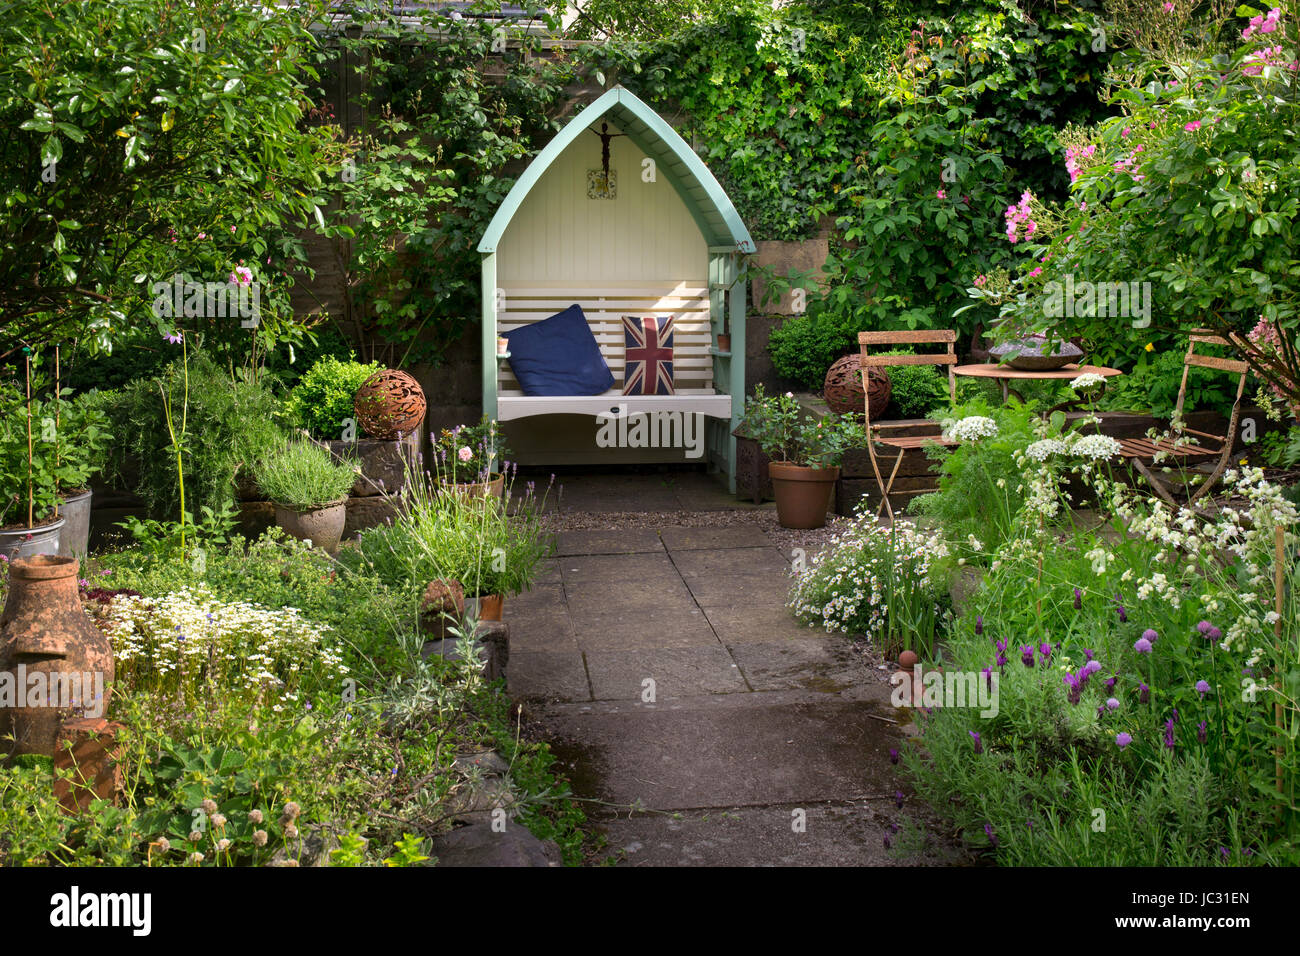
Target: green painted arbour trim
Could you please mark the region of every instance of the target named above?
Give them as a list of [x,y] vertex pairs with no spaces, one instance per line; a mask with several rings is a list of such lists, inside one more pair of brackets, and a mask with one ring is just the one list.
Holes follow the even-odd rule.
[[757,249],[737,210],[706,165],[674,129],[633,93],[615,86],[584,109],[545,146],[520,177],[500,205],[477,248],[482,257],[482,413],[496,419],[498,411],[496,337],[497,255],[500,241],[529,193],[559,156],[602,118],[609,118],[647,156],[655,161],[656,174],[665,177],[685,204],[708,246],[708,275],[711,325],[715,338],[727,326],[735,344],[730,355],[714,351],[713,374],[715,391],[731,395],[731,421],[709,418],[706,439],[708,461],[726,471],[731,492],[736,490],[736,440],[733,433],[743,417],[745,372],[746,286],[743,258]]
[[567,147],[603,117],[613,120],[638,148],[655,161],[657,172],[666,176],[686,205],[710,246],[727,246],[743,253],[753,253],[755,247],[748,231],[731,201],[710,170],[679,134],[644,102],[622,87],[614,87],[588,106],[562,129],[538,155],[516,182],[494,216],[477,248],[481,254],[494,253],[511,220],[532,188]]

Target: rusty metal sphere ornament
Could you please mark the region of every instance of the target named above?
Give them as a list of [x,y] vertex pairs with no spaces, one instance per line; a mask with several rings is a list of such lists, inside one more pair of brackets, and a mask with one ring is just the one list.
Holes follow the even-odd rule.
[[355,393],[354,406],[358,422],[370,438],[387,440],[411,433],[418,429],[428,406],[423,392],[417,381],[407,373],[389,368],[376,373],[366,380]]
[[[839,359],[830,366],[824,384],[823,397],[831,411],[841,414],[860,413],[864,410],[864,399],[861,374],[860,358],[859,354],[850,354]],[[892,383],[885,368],[871,367],[868,371],[870,402],[870,415],[872,419],[879,418],[888,406],[892,391]]]

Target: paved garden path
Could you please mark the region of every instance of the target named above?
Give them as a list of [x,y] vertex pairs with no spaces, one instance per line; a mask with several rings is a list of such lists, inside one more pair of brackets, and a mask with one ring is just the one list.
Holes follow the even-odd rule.
[[[608,839],[605,853],[628,865],[897,864],[884,847],[884,836],[901,817],[894,798],[901,785],[888,753],[901,740],[887,686],[847,638],[799,626],[784,607],[790,558],[758,524],[705,527],[661,526],[559,532],[558,553],[534,590],[506,602],[511,631],[509,689],[549,741],[593,821]],[[736,506],[726,495],[683,494],[682,481],[632,476],[567,480],[563,508],[592,512],[662,511]]]

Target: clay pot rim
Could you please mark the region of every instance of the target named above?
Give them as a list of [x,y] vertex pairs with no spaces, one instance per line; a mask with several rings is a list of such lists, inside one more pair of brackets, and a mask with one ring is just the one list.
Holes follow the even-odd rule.
[[275,508],[301,515],[327,510],[346,505],[350,499],[350,496],[345,496],[334,501],[302,508],[276,501],[271,502]]
[[[769,476],[779,480],[796,481],[827,482],[838,479],[841,466],[832,466],[824,468],[818,468],[787,461],[769,461]],[[778,476],[772,472],[773,466],[783,473]]]
[[15,559],[10,564],[10,575],[29,581],[54,580],[65,578],[76,578],[79,570],[79,560],[75,557],[66,557],[55,555],[39,554],[26,558]]

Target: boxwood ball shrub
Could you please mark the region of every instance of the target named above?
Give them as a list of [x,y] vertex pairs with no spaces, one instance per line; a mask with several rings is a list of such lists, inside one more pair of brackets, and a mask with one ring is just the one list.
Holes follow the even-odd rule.
[[350,358],[345,360],[332,356],[326,356],[317,361],[302,377],[298,384],[290,391],[285,403],[285,411],[290,423],[296,427],[306,429],[314,438],[334,440],[344,437],[346,422],[355,418],[354,399],[357,389],[371,376],[382,369],[378,362],[362,363]]

